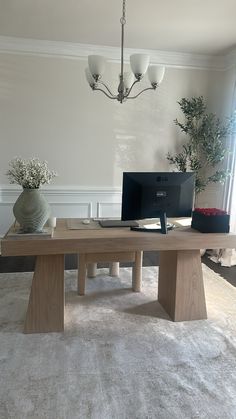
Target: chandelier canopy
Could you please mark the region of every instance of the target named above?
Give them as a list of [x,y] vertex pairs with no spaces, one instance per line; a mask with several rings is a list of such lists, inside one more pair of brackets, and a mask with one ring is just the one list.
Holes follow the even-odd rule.
[[[118,100],[121,104],[128,99],[135,99],[144,92],[148,90],[156,90],[160,84],[164,76],[165,68],[164,66],[149,65],[150,57],[146,54],[134,54],[130,56],[130,64],[132,72],[124,72],[124,27],[126,23],[126,18],[125,14],[126,10],[126,0],[123,0],[122,15],[120,20],[121,26],[121,69],[119,77],[118,94],[113,94],[108,86],[103,82],[102,78],[105,68],[106,63],[104,57],[97,55],[92,55],[88,56],[88,67],[85,71],[86,77],[91,89],[103,92],[108,98]],[[131,92],[134,86],[142,80],[142,79],[147,71],[148,76],[151,86],[146,88],[145,88],[135,95],[131,96]]]

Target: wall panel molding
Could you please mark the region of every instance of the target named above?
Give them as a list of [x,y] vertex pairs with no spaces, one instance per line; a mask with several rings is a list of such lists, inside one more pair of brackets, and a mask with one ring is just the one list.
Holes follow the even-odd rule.
[[113,214],[112,216],[116,217],[120,215],[121,213],[121,203],[115,202],[98,202],[97,205],[97,217],[102,218],[110,217],[111,215],[108,214]]
[[[33,55],[47,57],[60,57],[66,59],[82,59],[86,60],[88,55],[95,54],[104,55],[110,62],[120,62],[120,48],[107,46],[86,44],[65,42],[61,41],[54,41],[31,39],[4,36],[0,36],[0,53],[19,54]],[[134,53],[148,53],[151,57],[151,63],[164,65],[167,67],[196,69],[208,69],[224,71],[234,64],[235,66],[235,60],[236,50],[228,54],[215,56],[202,54],[194,54],[169,51],[125,48],[124,55],[125,62],[129,62],[129,56]]]

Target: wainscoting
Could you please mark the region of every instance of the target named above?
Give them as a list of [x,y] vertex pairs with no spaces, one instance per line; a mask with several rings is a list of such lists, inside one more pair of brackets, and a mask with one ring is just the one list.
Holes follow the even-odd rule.
[[[64,218],[69,217],[75,218],[106,217],[120,217],[121,213],[121,188],[93,187],[61,186],[52,187],[48,186],[42,189],[42,192],[51,206],[53,216]],[[22,189],[15,186],[8,185],[6,186],[0,186],[0,236],[3,236],[14,221],[14,216],[12,210],[14,204],[20,194]]]

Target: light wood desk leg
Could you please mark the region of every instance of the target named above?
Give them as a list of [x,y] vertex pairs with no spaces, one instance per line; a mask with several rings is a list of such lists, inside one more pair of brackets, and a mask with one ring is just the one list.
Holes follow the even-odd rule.
[[135,254],[135,260],[134,265],[132,271],[132,288],[134,292],[139,292],[141,291],[142,273],[142,266],[143,252],[141,251],[136,251]]
[[174,321],[180,321],[206,319],[207,315],[203,279],[200,255],[200,250],[182,250],[180,251],[160,251],[160,262],[158,286],[158,300],[166,311]]
[[119,275],[119,262],[111,262],[109,265],[109,274],[110,276],[114,276],[118,277]]
[[96,277],[97,269],[97,263],[88,263],[87,268],[87,276],[91,278]]
[[31,290],[27,312],[24,327],[24,333],[36,333],[59,332],[64,331],[64,255],[47,255],[43,256],[37,256],[35,270],[32,283]]
[[80,295],[84,295],[85,293],[85,289],[86,271],[86,255],[84,254],[79,254],[78,257],[78,294]]

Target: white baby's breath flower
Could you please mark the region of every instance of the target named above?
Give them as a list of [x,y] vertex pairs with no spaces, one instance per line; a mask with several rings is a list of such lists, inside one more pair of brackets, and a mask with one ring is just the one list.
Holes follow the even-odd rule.
[[24,188],[31,189],[37,189],[42,185],[51,183],[52,179],[57,175],[57,173],[48,169],[48,161],[43,161],[41,162],[38,158],[34,158],[27,160],[17,157],[9,162],[10,169],[8,170],[6,174],[8,177],[11,184],[15,183],[20,185]]

